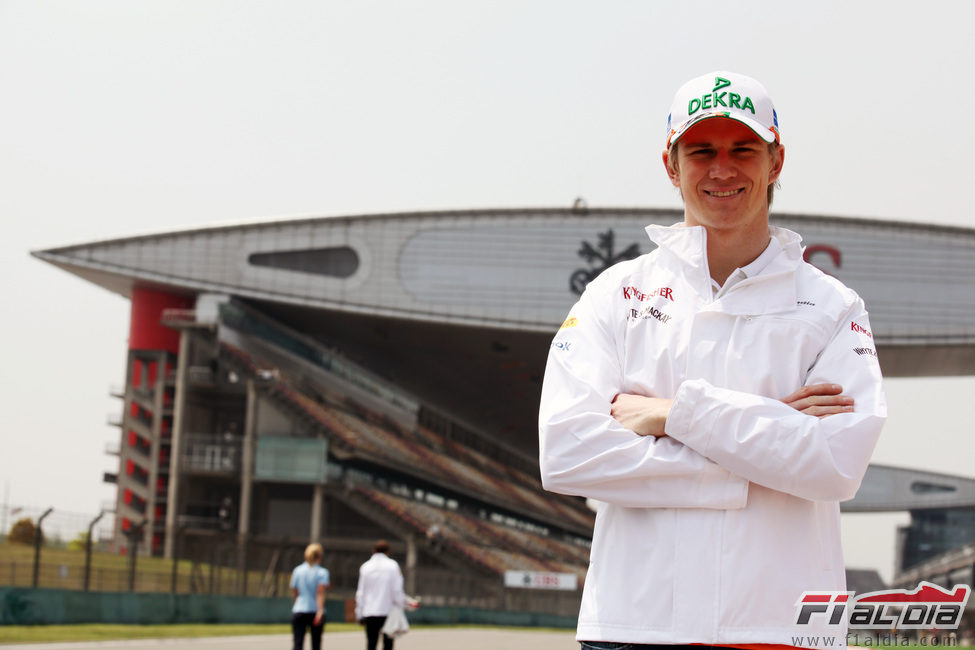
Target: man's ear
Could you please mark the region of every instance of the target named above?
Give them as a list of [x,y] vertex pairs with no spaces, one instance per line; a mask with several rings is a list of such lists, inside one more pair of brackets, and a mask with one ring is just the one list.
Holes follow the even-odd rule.
[[674,160],[672,166],[670,160],[668,151],[664,150],[662,154],[662,160],[671,183],[676,187],[680,188],[679,169],[676,163],[678,161]]
[[770,184],[778,180],[783,167],[785,155],[785,147],[780,144],[778,146],[771,162],[769,180]]

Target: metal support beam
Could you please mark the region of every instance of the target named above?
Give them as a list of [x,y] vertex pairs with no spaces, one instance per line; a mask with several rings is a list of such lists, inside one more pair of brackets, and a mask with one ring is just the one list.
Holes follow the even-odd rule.
[[166,367],[169,356],[165,351],[161,351],[156,358],[155,362],[157,368],[155,384],[152,388],[153,400],[152,406],[153,412],[151,427],[149,473],[148,483],[149,487],[145,514],[149,523],[145,528],[145,543],[150,556],[153,552],[153,536],[157,526],[160,522],[156,522],[156,514],[158,498],[158,483],[160,475],[159,459],[162,441],[162,427],[165,417]]
[[166,531],[164,547],[164,556],[172,559],[178,523],[179,505],[179,488],[181,480],[181,444],[184,426],[186,406],[186,394],[188,386],[188,371],[190,360],[191,332],[183,328],[180,333],[179,350],[177,361],[177,370],[175,386],[172,438],[170,453],[170,466],[166,518]]
[[405,540],[407,546],[405,568],[405,591],[410,595],[416,595],[416,579],[418,559],[416,536],[412,534],[408,534]]
[[256,432],[259,403],[258,395],[254,380],[247,380],[247,397],[244,427],[244,435],[242,443],[241,482],[238,522],[238,534],[244,536],[250,534],[250,526],[253,492],[253,485],[256,449]]
[[241,481],[238,514],[237,549],[237,566],[239,578],[238,593],[246,596],[247,584],[246,576],[251,517],[256,449],[256,435],[259,401],[255,382],[251,379],[247,381],[247,396],[242,448],[241,471]]
[[312,510],[311,515],[310,538],[311,542],[320,542],[322,535],[322,514],[324,502],[324,497],[325,485],[316,483],[313,487]]

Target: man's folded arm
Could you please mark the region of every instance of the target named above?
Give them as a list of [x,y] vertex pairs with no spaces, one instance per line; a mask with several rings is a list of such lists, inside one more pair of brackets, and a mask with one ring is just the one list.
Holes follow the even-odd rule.
[[809,500],[840,501],[853,498],[862,480],[886,416],[886,406],[879,367],[875,356],[859,352],[873,343],[864,339],[864,332],[870,329],[862,302],[857,301],[807,376],[806,385],[830,382],[842,385],[843,393],[854,399],[854,411],[820,418],[804,414],[778,400],[714,386],[703,380],[685,381],[679,389],[667,419],[665,433],[714,461],[729,471],[756,483]]
[[599,316],[611,310],[593,307],[594,297],[587,291],[553,341],[547,364],[539,416],[540,469],[543,486],[548,490],[633,507],[734,509],[745,507],[749,482],[675,440],[640,436],[620,425],[610,414],[611,402],[620,389],[621,373],[615,333]]

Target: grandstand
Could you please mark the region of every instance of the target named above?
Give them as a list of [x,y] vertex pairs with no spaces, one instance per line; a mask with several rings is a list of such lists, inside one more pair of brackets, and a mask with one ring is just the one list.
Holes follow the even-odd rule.
[[[123,473],[118,479],[124,507],[119,526],[123,536],[140,521],[150,521],[144,540],[153,554],[166,553],[167,503],[181,503],[171,540],[179,539],[181,556],[200,557],[220,543],[239,568],[266,565],[269,571],[290,567],[308,539],[322,539],[338,590],[351,591],[368,545],[374,538],[393,537],[405,559],[410,591],[436,602],[500,606],[517,598],[501,589],[504,571],[515,570],[584,574],[593,517],[582,501],[542,492],[534,457],[491,441],[427,407],[405,390],[237,300],[216,303],[216,318],[202,323],[195,312],[181,307],[162,310],[160,325],[182,332],[179,354],[191,360],[181,378],[165,358],[147,362],[143,352],[133,352],[134,373],[168,377],[162,382],[135,380]],[[160,421],[158,444],[153,444],[153,405],[162,403],[162,413],[174,412],[184,433],[177,442],[172,435],[174,426]],[[554,613],[571,614],[576,606],[573,595],[552,596]]]
[[[613,263],[651,250],[642,228],[649,223],[672,224],[682,216],[675,210],[577,208],[413,213],[265,221],[150,235],[37,251],[35,256],[129,299],[132,307],[119,456],[114,546],[119,551],[220,561],[231,566],[281,570],[296,564],[308,539],[322,540],[338,593],[349,593],[375,538],[388,537],[405,570],[408,590],[432,601],[576,614],[579,592],[532,594],[504,586],[503,573],[516,570],[584,576],[594,516],[581,500],[545,493],[538,479],[536,417],[541,378],[552,333],[588,280]],[[975,230],[925,225],[792,215],[772,219],[805,235],[806,259],[855,288],[870,305],[874,338],[886,376],[968,374],[975,371],[975,284],[952,281],[975,272]]]

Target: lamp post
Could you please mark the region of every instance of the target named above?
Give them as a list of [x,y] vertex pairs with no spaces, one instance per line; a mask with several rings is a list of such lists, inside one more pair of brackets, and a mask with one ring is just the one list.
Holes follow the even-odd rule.
[[128,555],[128,591],[134,591],[135,587],[136,558],[138,549],[139,539],[142,535],[145,526],[148,521],[144,520],[139,524],[131,527],[126,534],[129,542]]
[[42,522],[54,509],[49,507],[38,519],[35,530],[34,559],[32,585],[34,588],[38,588],[39,578],[39,569],[41,548],[42,536]]
[[93,530],[96,524],[101,520],[105,513],[103,509],[96,518],[90,522],[88,529],[88,535],[86,539],[86,555],[84,577],[84,591],[88,591],[90,582],[91,559],[92,553],[92,544]]

